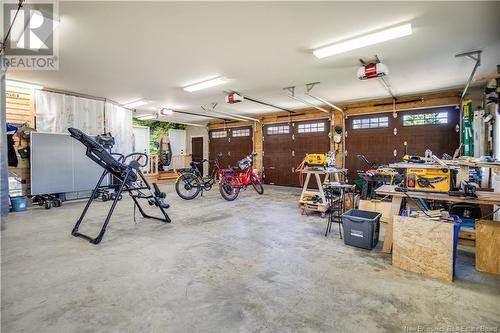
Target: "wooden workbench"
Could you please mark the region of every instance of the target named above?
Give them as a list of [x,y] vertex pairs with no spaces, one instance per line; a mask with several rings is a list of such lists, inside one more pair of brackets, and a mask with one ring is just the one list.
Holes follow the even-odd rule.
[[457,184],[459,184],[463,181],[469,181],[469,172],[470,168],[489,168],[497,172],[500,172],[500,163],[473,162],[465,160],[456,159],[454,160],[443,160],[444,163],[450,166],[455,166],[459,168],[457,176]]
[[393,217],[399,215],[403,198],[426,199],[429,200],[435,200],[451,202],[456,202],[489,205],[500,205],[500,193],[491,192],[477,191],[477,198],[463,197],[451,196],[445,193],[418,192],[414,191],[401,192],[395,191],[395,186],[391,185],[383,185],[376,190],[377,195],[392,196],[391,211],[391,218],[389,218],[386,232],[384,240],[382,252],[387,253],[392,253],[393,229]]
[[[305,169],[300,172],[307,175],[306,176],[303,187],[299,202],[299,206],[302,214],[306,209],[319,212],[323,218],[328,207],[323,189],[323,184],[332,181],[331,178],[333,176],[333,180],[338,183],[340,181],[339,174],[347,172],[347,169],[338,169],[333,168],[329,169],[320,170],[310,169]],[[309,184],[312,175],[315,179],[318,187],[318,189],[310,189]],[[321,201],[316,203],[306,198],[318,195]],[[320,176],[325,175],[325,177],[322,183]]]

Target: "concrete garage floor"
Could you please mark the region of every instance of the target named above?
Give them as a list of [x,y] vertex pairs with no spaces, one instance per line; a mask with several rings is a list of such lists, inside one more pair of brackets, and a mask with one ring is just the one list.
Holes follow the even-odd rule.
[[[315,215],[302,217],[298,212],[297,203],[299,190],[267,186],[265,195],[259,196],[251,190],[242,193],[235,202],[224,202],[216,189],[193,201],[184,201],[177,197],[172,185],[163,185],[172,207],[169,212],[174,222],[170,225],[138,218],[138,225],[133,222],[131,201],[127,197],[120,203],[103,242],[98,246],[70,236],[70,231],[85,202],[65,203],[62,208],[47,210],[36,207],[25,213],[12,213],[2,225],[2,332],[333,332],[395,332],[408,331],[420,325],[430,329],[451,326],[500,327],[500,277],[475,272],[473,252],[460,251],[456,281],[450,284],[393,268],[390,264],[390,257],[380,253],[380,244],[371,252],[346,246],[339,240],[336,226],[328,239],[323,236],[326,221]],[[81,231],[96,231],[110,203],[100,203],[90,212],[93,224]]]

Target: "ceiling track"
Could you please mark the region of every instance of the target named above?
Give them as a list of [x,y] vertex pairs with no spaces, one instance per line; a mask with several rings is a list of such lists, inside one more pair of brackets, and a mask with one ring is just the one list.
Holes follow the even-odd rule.
[[[295,100],[302,102],[304,104],[314,108],[318,110],[329,114],[331,112],[327,110],[312,103],[308,102],[308,101],[301,98],[296,97],[295,94],[295,86],[289,86],[291,87],[286,87],[282,89],[285,90],[289,92],[289,93],[288,97]],[[309,91],[310,90],[309,88],[309,84],[308,87]]]
[[466,83],[466,85],[463,91],[461,96],[461,100],[463,100],[470,85],[477,69],[481,64],[481,56],[482,50],[475,50],[477,51],[466,52],[455,55],[455,57],[466,57],[475,61],[476,62],[470,75]]
[[172,110],[172,112],[182,114],[197,116],[202,117],[214,119],[223,120],[225,121],[229,119],[225,118],[214,116],[203,114],[193,112],[183,111]]
[[276,105],[271,103],[265,102],[249,96],[245,94],[231,90],[232,91],[224,91],[229,94],[234,93],[235,93],[241,96],[246,100],[262,105],[278,109],[284,111],[289,112],[287,113],[291,114],[295,113],[295,111],[282,107]]
[[369,106],[377,107],[378,106],[396,105],[398,105],[408,103],[420,102],[424,102],[424,98],[423,97],[421,98],[415,99],[403,101],[399,101],[392,103],[394,102],[386,103],[381,103],[370,105]]

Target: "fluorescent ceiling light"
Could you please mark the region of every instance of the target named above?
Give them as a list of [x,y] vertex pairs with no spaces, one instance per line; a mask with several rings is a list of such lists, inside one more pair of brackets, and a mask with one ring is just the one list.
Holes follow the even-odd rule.
[[9,80],[6,80],[6,85],[20,87],[36,89],[40,90],[44,88],[42,85],[33,84],[25,82]]
[[313,53],[317,58],[322,58],[342,53],[367,46],[402,37],[412,34],[412,28],[411,24],[402,25],[363,36],[351,39],[314,50]]
[[225,79],[221,77],[217,77],[217,78],[212,79],[194,84],[187,86],[183,88],[185,91],[192,92],[208,88],[226,83]]
[[157,114],[145,114],[147,115],[142,115],[135,117],[139,120],[144,120],[157,119]]
[[131,102],[127,104],[123,105],[124,107],[129,108],[134,108],[145,105],[149,103],[148,101],[140,100],[136,100],[138,101]]

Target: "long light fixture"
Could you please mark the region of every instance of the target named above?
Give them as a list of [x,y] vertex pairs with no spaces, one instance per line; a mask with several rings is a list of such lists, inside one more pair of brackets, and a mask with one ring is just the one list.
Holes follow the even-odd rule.
[[146,120],[157,119],[158,115],[156,114],[147,114],[145,115],[141,115],[136,117],[136,119],[141,120]]
[[322,58],[346,52],[352,50],[394,39],[410,35],[412,34],[412,27],[410,23],[377,32],[351,39],[331,45],[314,50],[313,53],[317,58]]
[[139,100],[125,104],[126,105],[122,105],[126,108],[134,108],[145,105],[149,103],[149,101],[146,101],[141,99]]
[[217,77],[206,81],[204,81],[187,86],[183,88],[185,91],[192,92],[205,89],[219,85],[223,84],[227,82],[227,80],[221,77]]
[[6,80],[6,85],[20,87],[27,88],[36,89],[40,90],[44,88],[42,85],[39,85],[25,82],[10,80]]
[[173,114],[173,110],[171,109],[165,108],[161,108],[159,111],[159,115],[167,116],[171,116]]

